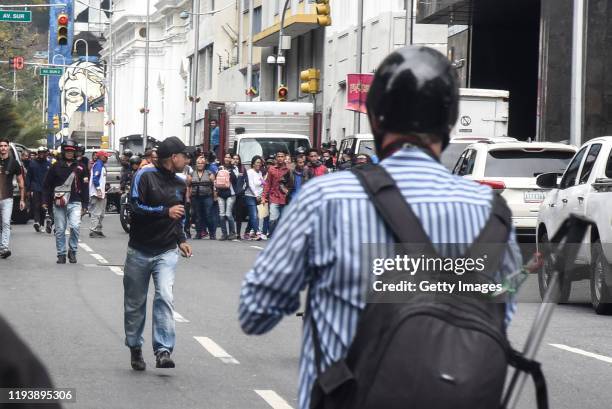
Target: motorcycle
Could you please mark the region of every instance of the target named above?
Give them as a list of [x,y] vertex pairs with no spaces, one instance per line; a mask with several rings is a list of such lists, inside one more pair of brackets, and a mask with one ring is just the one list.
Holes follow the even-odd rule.
[[119,212],[119,216],[122,227],[126,233],[130,234],[131,216],[131,212],[132,212],[129,194],[130,189],[126,189],[126,192],[123,193],[120,200]]

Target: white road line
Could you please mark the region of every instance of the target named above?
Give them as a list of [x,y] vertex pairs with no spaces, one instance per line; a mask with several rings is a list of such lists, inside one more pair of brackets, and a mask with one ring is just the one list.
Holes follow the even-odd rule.
[[104,264],[108,264],[108,262],[105,258],[98,254],[94,253],[90,254],[90,255],[101,263]]
[[79,246],[84,250],[88,252],[93,252],[93,249],[86,244],[84,243],[79,243]]
[[121,267],[113,266],[109,266],[109,269],[117,275],[119,276],[123,276],[124,274],[123,269]]
[[249,247],[260,250],[264,250],[264,248],[259,246],[257,246],[253,245]]
[[219,359],[223,362],[229,364],[239,364],[239,361],[238,361],[230,355],[211,339],[207,337],[194,337],[212,356]]
[[293,409],[288,403],[273,390],[254,390],[257,394],[269,404],[272,408],[277,409]]
[[189,323],[190,321],[185,318],[180,314],[174,310],[173,315],[176,322],[185,323]]
[[612,358],[602,355],[590,352],[580,349],[561,344],[548,344],[554,347],[570,352],[581,355],[599,360],[608,363],[612,363]]

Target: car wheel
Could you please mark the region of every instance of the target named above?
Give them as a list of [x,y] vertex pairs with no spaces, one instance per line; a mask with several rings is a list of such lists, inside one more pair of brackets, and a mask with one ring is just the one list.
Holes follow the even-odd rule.
[[[544,261],[543,266],[538,273],[538,283],[540,295],[543,300],[547,290],[553,273],[554,259],[550,249],[550,243],[546,232],[544,233],[540,240],[540,246]],[[567,303],[570,297],[572,282],[566,278],[562,284],[558,303]]]
[[605,315],[612,314],[612,299],[606,277],[609,277],[611,273],[611,267],[604,254],[601,243],[598,241],[593,244],[592,253],[592,260],[590,284],[592,306],[597,314]]

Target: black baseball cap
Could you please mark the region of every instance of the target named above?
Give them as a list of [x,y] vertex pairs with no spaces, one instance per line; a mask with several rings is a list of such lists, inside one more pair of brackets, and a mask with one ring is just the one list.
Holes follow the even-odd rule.
[[185,144],[177,137],[173,136],[166,139],[159,144],[157,148],[157,152],[159,159],[165,159],[169,158],[174,154],[178,154],[182,153],[188,156],[189,152]]

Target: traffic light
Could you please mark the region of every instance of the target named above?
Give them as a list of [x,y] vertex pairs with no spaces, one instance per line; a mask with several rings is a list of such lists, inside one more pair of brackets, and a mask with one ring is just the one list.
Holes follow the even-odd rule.
[[330,26],[332,23],[331,15],[330,0],[316,0],[316,5],[317,21],[319,25],[324,26]]
[[277,95],[277,100],[280,101],[286,101],[287,99],[288,93],[288,89],[286,86],[282,85],[278,88]]
[[54,115],[53,118],[53,127],[54,129],[58,129],[60,128],[59,117],[58,115]]
[[10,57],[9,60],[9,66],[10,70],[21,70],[25,67],[24,58],[21,56],[17,56],[15,57]]
[[57,45],[64,46],[68,44],[68,29],[69,19],[68,14],[62,13],[57,16]]
[[312,94],[316,94],[320,91],[319,87],[320,73],[320,69],[311,68],[306,70],[305,70],[300,73],[300,78],[302,82],[300,88],[302,93]]

